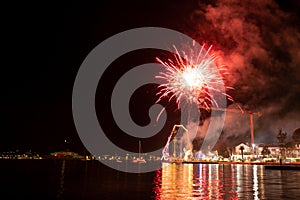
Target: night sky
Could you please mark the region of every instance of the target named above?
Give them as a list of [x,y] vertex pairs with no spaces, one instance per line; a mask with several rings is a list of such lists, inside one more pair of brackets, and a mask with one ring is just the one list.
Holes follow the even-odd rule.
[[[173,29],[189,35],[200,43],[212,44],[216,53],[221,56],[230,73],[225,79],[227,85],[236,88],[227,92],[234,98],[236,103],[228,106],[235,107],[238,103],[242,108],[263,112],[262,118],[255,118],[257,142],[266,142],[266,138],[271,138],[281,126],[289,135],[300,125],[300,16],[297,12],[300,8],[298,1],[274,1],[240,1],[236,0],[214,1],[198,1],[194,0],[182,1],[166,0],[168,1],[105,1],[73,3],[58,3],[52,1],[38,4],[26,3],[6,5],[3,9],[7,11],[2,18],[2,33],[4,33],[2,48],[4,52],[2,64],[2,126],[0,145],[2,151],[20,149],[48,153],[66,148],[63,140],[68,139],[70,149],[82,153],[86,152],[77,134],[72,117],[72,90],[77,71],[85,58],[92,49],[104,40],[122,31],[139,27],[155,26]],[[241,138],[249,135],[248,120],[247,116],[228,115],[223,135],[226,139],[237,141]],[[129,54],[123,61],[127,63],[135,64],[155,61],[155,51],[147,51],[143,56],[141,52],[136,52],[139,58],[135,62]],[[163,140],[156,138],[148,144],[160,144]],[[205,131],[205,123],[199,130]],[[132,141],[128,143],[131,145],[136,141]]]

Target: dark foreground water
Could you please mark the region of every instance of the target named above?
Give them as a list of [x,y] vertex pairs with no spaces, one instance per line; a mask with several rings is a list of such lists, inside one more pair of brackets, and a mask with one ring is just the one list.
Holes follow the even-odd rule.
[[163,164],[162,169],[153,172],[141,174],[133,174],[121,172],[107,167],[97,161],[51,160],[0,160],[1,177],[0,196],[1,199],[143,199],[163,199],[235,199],[300,199],[300,170],[265,170],[263,165],[228,165],[206,164]]

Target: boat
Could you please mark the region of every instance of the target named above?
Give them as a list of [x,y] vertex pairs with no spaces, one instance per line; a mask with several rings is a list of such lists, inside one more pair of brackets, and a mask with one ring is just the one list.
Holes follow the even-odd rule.
[[139,139],[139,156],[135,159],[132,160],[133,163],[146,163],[146,161],[141,155],[141,150],[142,152],[141,147],[141,142]]

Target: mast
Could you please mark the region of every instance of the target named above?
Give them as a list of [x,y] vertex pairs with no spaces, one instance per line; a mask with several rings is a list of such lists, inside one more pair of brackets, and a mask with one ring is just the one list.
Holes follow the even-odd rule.
[[139,139],[139,157],[141,157],[141,141]]

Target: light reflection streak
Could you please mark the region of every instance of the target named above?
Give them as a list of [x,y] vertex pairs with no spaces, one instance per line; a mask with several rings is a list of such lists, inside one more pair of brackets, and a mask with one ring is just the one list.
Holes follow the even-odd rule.
[[[224,185],[220,184],[219,175],[219,165],[214,165],[214,166],[216,169],[215,175],[216,177],[216,187],[218,188],[222,188],[223,186]],[[219,199],[222,194],[218,193],[216,193],[216,198]]]
[[294,196],[300,196],[299,185],[300,174],[299,171],[288,171],[272,170],[266,171],[263,165],[237,164],[212,165],[208,164],[163,164],[162,170],[157,170],[157,177],[155,183],[154,192],[156,200],[167,200],[176,199],[180,200],[187,199],[256,199],[300,199]]
[[259,200],[258,193],[259,195],[258,188],[258,180],[257,169],[257,165],[254,165],[253,168],[253,192],[254,200]]
[[[209,165],[208,176],[208,188],[212,188],[212,184],[211,186],[212,180],[212,168],[211,170],[212,165]],[[208,194],[210,200],[212,197],[212,190],[209,189],[208,191],[209,195]]]
[[[244,164],[243,166],[242,164],[243,174],[245,180],[242,180],[242,184],[241,186],[243,189],[244,184],[246,188],[250,188],[248,187],[252,188],[253,187],[249,185],[251,184],[252,186],[252,179],[253,178],[249,177],[249,169],[248,171],[249,167],[248,169],[249,166]],[[253,194],[252,195],[252,190],[246,190],[245,189],[244,194],[248,199],[248,197],[250,198]]]
[[232,180],[233,180],[232,188],[230,188],[234,191],[238,190],[237,189],[236,185],[237,183],[236,171],[234,165],[230,165],[231,167],[230,166]]
[[237,180],[237,191],[238,193],[242,193],[242,186],[241,182],[242,178],[241,177],[243,173],[242,170],[242,165],[237,165],[237,174],[236,172]]
[[58,199],[62,199],[62,198],[64,191],[65,174],[66,162],[64,159],[62,162],[61,172],[60,181],[60,185],[59,190],[57,196]]
[[265,199],[265,194],[264,179],[264,173],[262,165],[260,168],[260,174],[259,172],[260,178],[260,183],[261,189],[260,187],[261,193],[261,199]]
[[[236,182],[234,181],[232,182],[231,176],[224,176],[224,168],[218,165],[214,165],[200,164],[196,165],[188,164],[177,164],[163,163],[161,173],[158,170],[157,176],[155,182],[154,192],[156,200],[173,199],[183,200],[184,199],[236,199],[237,195],[235,190],[235,185],[231,185]],[[157,178],[161,177],[160,178],[161,183]]]

